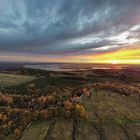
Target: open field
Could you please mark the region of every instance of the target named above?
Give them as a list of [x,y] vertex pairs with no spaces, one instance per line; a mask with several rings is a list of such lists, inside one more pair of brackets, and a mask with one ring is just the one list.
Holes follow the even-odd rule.
[[22,140],[32,140],[30,139],[39,140],[58,140],[56,139],[65,140],[71,140],[72,138],[73,125],[73,121],[72,120],[68,120],[57,118],[53,118],[55,119],[48,120],[46,121],[34,122],[25,133],[21,139]]
[[[108,140],[120,140],[118,139],[127,140],[139,140],[140,136],[140,131],[139,133],[140,125],[139,123],[135,123],[123,124],[123,125],[118,123],[112,122],[103,124],[97,123],[91,123],[87,121],[78,119],[77,122],[75,122],[71,120],[64,120],[56,119],[54,124],[49,125],[46,121],[41,121],[43,122],[33,124],[24,135],[21,139],[22,140],[29,140],[33,138],[35,140],[74,140],[72,139],[81,140],[101,140],[99,139]],[[45,123],[47,125],[44,127]]]
[[109,91],[105,91],[101,90],[97,91],[93,90],[92,93],[91,98],[89,99],[84,96],[83,95],[82,104],[84,106],[86,111],[87,111],[87,115],[89,120],[95,119],[99,119],[103,122],[104,122],[109,119],[112,120],[118,121],[121,120],[131,120],[135,121],[140,120],[140,110],[139,112],[140,103],[137,97],[133,96],[123,96],[118,93],[116,93]]
[[31,126],[23,136],[21,139],[22,140],[32,140],[30,139],[37,140],[42,140],[46,135],[48,131],[50,126],[52,123],[52,121],[42,121],[44,122],[33,123]]
[[30,76],[18,75],[14,74],[0,73],[0,86],[2,87],[13,86],[25,83],[33,80],[37,78]]

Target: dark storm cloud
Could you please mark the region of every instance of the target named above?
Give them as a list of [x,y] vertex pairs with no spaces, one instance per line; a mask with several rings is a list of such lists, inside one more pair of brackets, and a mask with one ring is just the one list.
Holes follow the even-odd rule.
[[[97,52],[96,48],[98,48],[109,45],[116,45],[134,43],[139,43],[140,30],[140,0],[75,0],[12,0],[0,0],[0,52],[21,52],[35,54],[39,54],[72,53],[77,52],[82,53],[87,52],[90,48],[93,52]],[[121,39],[121,34],[125,33],[127,32],[125,37]],[[110,38],[112,37],[119,36],[120,34],[120,38]],[[136,40],[129,40],[133,38]]]

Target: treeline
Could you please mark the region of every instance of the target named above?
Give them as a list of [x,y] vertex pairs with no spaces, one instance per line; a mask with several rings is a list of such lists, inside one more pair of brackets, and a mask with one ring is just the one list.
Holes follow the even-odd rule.
[[97,90],[108,90],[119,93],[122,95],[126,95],[127,96],[132,95],[136,95],[134,94],[140,95],[140,90],[138,88],[131,86],[120,83],[115,83],[107,82],[105,83],[96,83],[92,85],[93,88]]

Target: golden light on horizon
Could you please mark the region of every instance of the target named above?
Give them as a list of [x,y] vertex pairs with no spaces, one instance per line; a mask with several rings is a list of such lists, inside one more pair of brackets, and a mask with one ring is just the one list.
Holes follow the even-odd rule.
[[140,47],[138,46],[131,46],[133,47],[128,47],[119,49],[117,50],[105,52],[100,53],[96,54],[92,53],[88,54],[74,55],[67,55],[69,56],[63,55],[57,55],[59,56],[53,55],[34,55],[18,54],[12,55],[14,54],[0,54],[0,60],[5,61],[3,60],[9,61],[7,60],[22,62],[50,62],[71,63],[93,63],[98,64],[96,63],[103,64],[140,64]]
[[98,61],[100,60],[95,61],[91,61],[88,63],[102,64],[140,64],[140,59],[138,60],[102,60]]
[[140,64],[140,47],[131,47],[129,48],[124,48],[110,52],[100,53],[101,54],[90,55],[90,59],[89,62],[94,63],[100,63],[115,64]]

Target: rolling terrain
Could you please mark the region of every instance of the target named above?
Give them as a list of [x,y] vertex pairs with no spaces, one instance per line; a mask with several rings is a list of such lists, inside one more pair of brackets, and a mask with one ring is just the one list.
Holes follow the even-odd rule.
[[90,70],[82,71],[84,70],[72,71],[52,71],[36,70],[38,69],[21,68],[12,69],[5,72],[5,70],[0,73],[2,84],[0,84],[0,132],[1,130],[0,140],[55,140],[105,140],[139,140],[140,138],[140,88],[140,81],[138,69],[111,69]]

